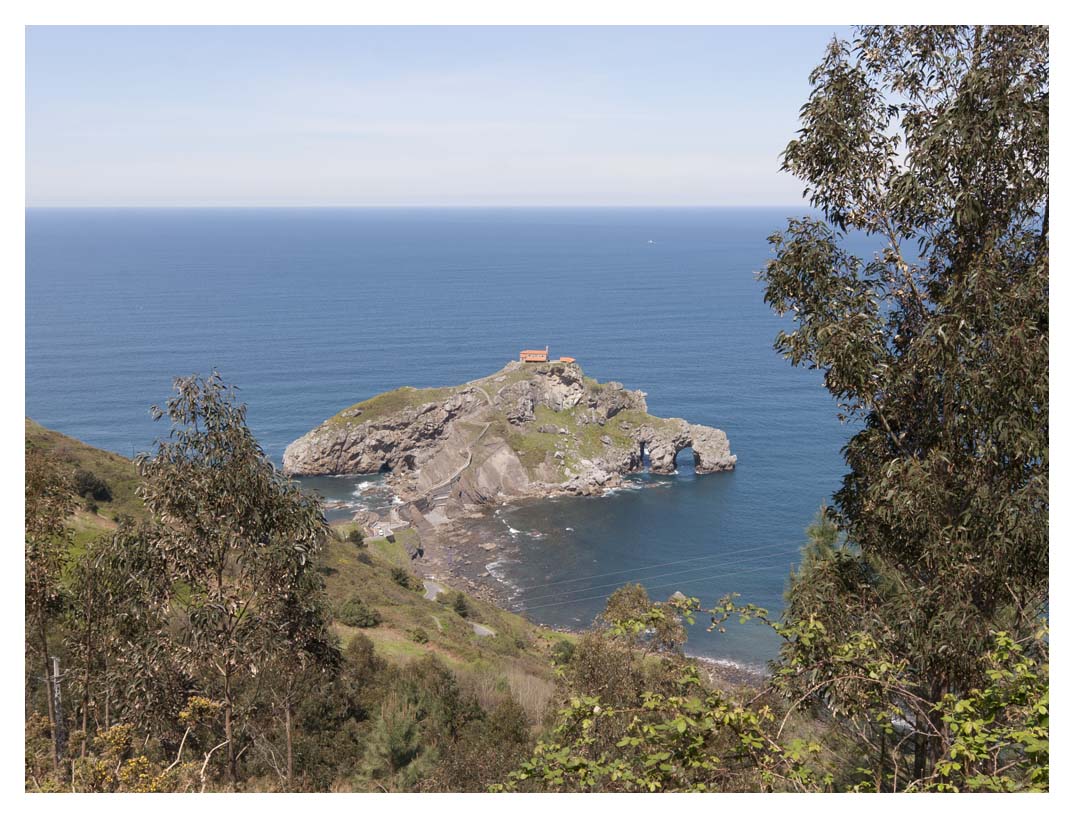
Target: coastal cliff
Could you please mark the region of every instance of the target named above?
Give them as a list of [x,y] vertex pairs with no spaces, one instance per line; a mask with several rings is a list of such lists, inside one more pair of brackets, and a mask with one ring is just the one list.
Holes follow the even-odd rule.
[[577,363],[512,363],[497,373],[456,387],[393,390],[347,408],[286,447],[283,468],[290,475],[354,474],[387,471],[395,494],[434,523],[464,506],[485,505],[515,498],[563,493],[598,494],[619,484],[623,474],[640,470],[647,455],[652,473],[673,473],[677,453],[691,447],[698,473],[732,470],[736,461],[725,434],[720,429],[649,415],[643,392],[627,389],[617,382],[600,383],[585,376]]

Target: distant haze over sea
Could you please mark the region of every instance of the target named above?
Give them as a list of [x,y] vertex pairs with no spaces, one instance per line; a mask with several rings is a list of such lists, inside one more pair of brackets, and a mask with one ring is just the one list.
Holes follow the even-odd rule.
[[[650,412],[723,428],[739,461],[733,473],[694,477],[686,452],[677,478],[640,478],[636,488],[602,499],[570,498],[505,510],[495,519],[510,544],[492,569],[516,590],[515,604],[547,624],[586,626],[616,584],[637,579],[654,588],[654,597],[680,590],[710,603],[727,591],[778,611],[785,580],[816,509],[837,489],[844,467],[839,450],[848,435],[817,372],[795,370],[771,348],[781,323],[764,303],[756,273],[770,256],[765,237],[804,209],[292,209],[32,210],[27,211],[27,310],[26,413],[44,425],[126,456],[149,448],[168,428],[150,421],[148,407],[168,399],[172,376],[215,369],[240,388],[254,433],[277,464],[287,443],[352,402],[401,385],[432,386],[461,383],[496,371],[525,347],[549,347],[553,356],[573,355],[590,376],[647,391]],[[704,633],[704,619],[691,632],[688,651],[758,664],[773,655],[777,643],[759,628],[738,628],[719,636]]]

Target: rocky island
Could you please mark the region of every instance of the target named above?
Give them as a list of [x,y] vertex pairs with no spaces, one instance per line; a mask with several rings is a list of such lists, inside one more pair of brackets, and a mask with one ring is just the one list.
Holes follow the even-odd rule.
[[284,472],[296,476],[389,472],[388,483],[404,504],[395,514],[410,523],[437,526],[464,512],[510,500],[564,493],[594,495],[619,485],[624,474],[641,470],[647,456],[652,473],[673,473],[677,453],[691,447],[698,473],[731,470],[736,462],[724,431],[674,418],[661,418],[648,414],[644,393],[615,382],[601,383],[586,376],[575,361],[529,362],[514,361],[492,375],[455,387],[419,389],[404,387],[370,398],[341,411],[287,447],[283,462]]

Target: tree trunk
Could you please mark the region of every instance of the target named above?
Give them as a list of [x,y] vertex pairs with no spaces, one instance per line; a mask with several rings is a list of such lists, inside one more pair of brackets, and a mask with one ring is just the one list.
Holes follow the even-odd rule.
[[876,782],[876,791],[879,793],[883,791],[887,744],[886,740],[887,736],[886,732],[881,732],[880,739],[880,743],[878,755],[878,766]]
[[80,751],[80,758],[85,758],[87,747],[88,725],[88,678],[84,681],[87,686],[84,690],[82,696],[82,714],[81,725],[82,735]]
[[224,679],[224,703],[225,725],[225,736],[227,744],[229,778],[233,784],[237,783],[237,762],[233,737],[233,706],[230,682],[230,673],[226,673]]
[[91,669],[93,658],[93,627],[94,607],[92,601],[94,597],[92,592],[89,597],[90,601],[87,606],[86,617],[86,636],[84,662],[83,685],[81,700],[82,715],[81,722],[82,735],[80,751],[80,758],[85,758],[87,748],[88,726],[88,712],[90,696]]
[[53,682],[55,723],[54,732],[55,741],[54,743],[57,765],[65,753],[66,737],[66,730],[63,710],[60,680],[61,676],[59,657],[53,656]]
[[287,783],[289,791],[293,791],[293,748],[291,702],[289,698],[285,705],[285,725],[286,739],[287,761]]
[[914,750],[913,777],[913,781],[920,781],[924,778],[926,761],[927,745],[927,737],[921,732],[920,715],[915,721]]
[[56,721],[53,696],[53,684],[48,645],[46,623],[42,615],[40,622],[40,640],[45,672],[47,708],[50,730],[51,743],[53,750],[53,766],[58,768],[59,760],[57,749],[57,742]]

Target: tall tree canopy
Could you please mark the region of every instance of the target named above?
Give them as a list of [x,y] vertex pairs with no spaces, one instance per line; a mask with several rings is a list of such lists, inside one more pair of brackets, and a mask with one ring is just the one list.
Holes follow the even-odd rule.
[[[843,415],[861,424],[844,449],[849,470],[831,510],[852,551],[839,553],[841,581],[797,582],[790,593],[789,620],[815,617],[846,642],[852,629],[902,668],[894,712],[909,713],[916,730],[915,777],[926,776],[944,751],[946,730],[934,711],[937,702],[981,684],[993,631],[1026,636],[1039,627],[1048,592],[1048,178],[1049,60],[1047,29],[1035,27],[928,27],[862,27],[853,43],[835,40],[811,76],[813,92],[801,111],[801,130],[785,151],[783,167],[805,182],[807,197],[824,217],[799,219],[769,239],[775,254],[762,275],[769,305],[794,319],[794,328],[779,334],[775,346],[794,363],[821,369]],[[863,691],[837,685],[839,673],[799,640],[788,645],[784,661],[809,679],[810,690],[830,703]],[[845,237],[853,231],[877,240],[873,258],[857,258],[846,249]],[[846,562],[855,548],[861,550],[857,567]]]
[[[160,443],[155,456],[138,458],[143,483],[139,491],[155,523],[151,536],[155,550],[168,562],[176,589],[169,603],[181,617],[177,647],[184,670],[202,681],[222,704],[227,758],[232,779],[237,778],[238,736],[235,726],[239,693],[261,674],[285,661],[287,685],[292,688],[308,653],[311,666],[332,661],[325,611],[317,602],[318,589],[310,562],[322,543],[327,529],[319,503],[281,475],[266,457],[245,423],[245,406],[237,403],[233,392],[214,372],[209,378],[177,378],[175,395],[155,416],[168,417],[172,424],[170,439]],[[287,694],[284,709],[290,746],[291,696]]]

